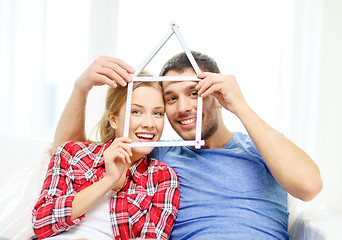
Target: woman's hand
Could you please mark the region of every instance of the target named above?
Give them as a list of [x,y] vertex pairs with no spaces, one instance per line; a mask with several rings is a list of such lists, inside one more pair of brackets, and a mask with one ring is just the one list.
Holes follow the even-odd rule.
[[122,86],[126,86],[126,84],[132,80],[131,73],[134,73],[134,69],[129,65],[123,61],[119,59],[107,56],[101,56],[94,61],[80,77],[76,80],[75,85],[77,87],[82,91],[87,92],[94,86],[107,85],[111,87],[115,88],[118,84]]
[[104,155],[105,167],[106,171],[105,178],[112,180],[113,184],[113,188],[120,179],[124,172],[126,165],[131,163],[131,159],[130,158],[132,155],[131,147],[125,143],[130,143],[133,141],[129,138],[123,137],[119,137],[121,138],[116,138],[109,147],[105,150]]

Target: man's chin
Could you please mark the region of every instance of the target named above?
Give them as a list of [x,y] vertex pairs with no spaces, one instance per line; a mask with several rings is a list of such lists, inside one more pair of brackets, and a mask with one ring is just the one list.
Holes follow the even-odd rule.
[[187,134],[182,133],[178,133],[180,137],[184,140],[195,140],[196,136],[195,132],[194,134],[185,133]]

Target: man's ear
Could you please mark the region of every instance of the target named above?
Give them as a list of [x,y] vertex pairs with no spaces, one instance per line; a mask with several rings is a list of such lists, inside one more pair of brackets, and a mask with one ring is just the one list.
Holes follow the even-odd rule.
[[118,125],[117,127],[116,116],[115,118],[114,114],[109,114],[107,115],[108,119],[108,120],[110,124],[113,129],[117,129]]

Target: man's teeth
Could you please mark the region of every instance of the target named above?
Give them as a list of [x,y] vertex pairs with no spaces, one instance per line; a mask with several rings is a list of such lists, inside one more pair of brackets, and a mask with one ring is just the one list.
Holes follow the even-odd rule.
[[154,135],[152,134],[137,134],[138,139],[139,138],[152,139]]
[[188,124],[193,123],[195,120],[195,118],[191,118],[193,119],[189,119],[181,121],[180,120],[181,124],[187,125],[185,124]]

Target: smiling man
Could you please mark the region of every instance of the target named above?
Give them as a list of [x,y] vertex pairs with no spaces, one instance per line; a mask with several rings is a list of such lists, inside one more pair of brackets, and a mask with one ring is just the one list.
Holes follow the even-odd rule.
[[[172,239],[269,239],[289,239],[287,228],[288,224],[287,193],[305,201],[311,200],[320,192],[322,185],[319,169],[306,153],[263,121],[250,107],[245,100],[234,76],[221,74],[215,60],[199,52],[192,52],[196,61],[202,72],[197,77],[203,79],[199,82],[162,82],[166,114],[174,130],[185,140],[194,139],[196,130],[197,96],[199,94],[203,97],[202,136],[206,145],[201,149],[183,146],[156,148],[151,153],[153,157],[166,163],[175,170],[180,180],[181,199],[179,211],[171,235]],[[87,93],[93,85],[106,84],[113,87],[117,84],[124,85],[132,79],[128,73],[134,72],[130,66],[118,59],[106,57],[98,65],[106,70],[98,70],[101,76],[95,77],[89,73],[77,80],[73,94],[61,118],[55,137],[55,145],[66,140],[84,137],[84,114],[77,115],[72,109],[78,109],[79,113],[84,111]],[[184,52],[180,53],[166,63],[161,72],[161,76],[183,76],[196,75]],[[228,130],[224,123],[221,112],[222,107],[236,115],[246,128],[249,135]],[[80,86],[87,86],[83,92]]]

